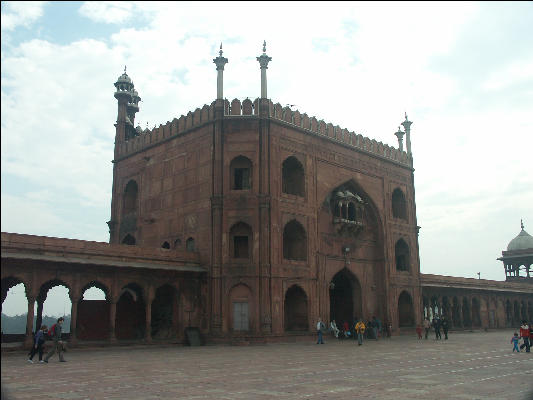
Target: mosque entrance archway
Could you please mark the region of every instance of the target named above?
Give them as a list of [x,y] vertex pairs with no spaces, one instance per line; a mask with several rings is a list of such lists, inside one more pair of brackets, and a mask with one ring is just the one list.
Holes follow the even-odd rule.
[[362,310],[361,287],[356,277],[348,269],[344,268],[334,276],[330,283],[330,320],[335,320],[337,325],[340,326],[345,322],[352,324],[354,317],[362,317]]

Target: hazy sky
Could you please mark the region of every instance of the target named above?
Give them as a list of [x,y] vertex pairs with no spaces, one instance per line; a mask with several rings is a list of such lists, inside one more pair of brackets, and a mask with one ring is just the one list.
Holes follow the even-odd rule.
[[[503,265],[496,259],[520,230],[520,218],[533,234],[533,2],[438,3],[317,3],[53,2],[1,2],[1,231],[102,241],[108,241],[112,179],[112,162],[117,108],[113,84],[126,66],[142,99],[137,119],[143,127],[162,124],[212,101],[216,98],[216,68],[212,61],[222,41],[228,62],[224,74],[224,95],[229,99],[257,98],[260,93],[260,71],[256,57],[261,54],[263,40],[267,40],[267,54],[273,58],[268,69],[268,95],[275,102],[295,104],[297,110],[397,147],[396,131],[406,110],[412,122],[412,146],[414,159],[417,212],[422,272],[458,276],[504,280]],[[62,314],[62,302],[55,311]]]

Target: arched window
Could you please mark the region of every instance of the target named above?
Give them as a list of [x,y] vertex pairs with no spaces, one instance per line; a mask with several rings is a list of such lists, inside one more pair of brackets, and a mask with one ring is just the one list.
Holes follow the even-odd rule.
[[132,235],[128,234],[123,238],[122,244],[129,245],[134,245],[136,244],[136,240],[135,239]]
[[166,240],[162,245],[161,247],[164,249],[170,249],[170,245]]
[[249,225],[242,222],[239,222],[232,226],[230,230],[230,253],[233,258],[240,259],[249,259],[251,255],[250,248],[252,241],[252,230]]
[[251,189],[252,167],[252,162],[246,157],[242,156],[238,156],[232,160],[230,165],[231,181],[231,186],[232,190],[246,190]]
[[305,197],[305,178],[304,169],[302,165],[295,156],[291,156],[286,159],[283,163],[282,168],[282,189],[283,193],[294,195],[302,197]]
[[123,204],[123,215],[128,215],[134,213],[136,213],[137,209],[138,188],[137,184],[134,180],[130,180],[126,186],[124,193]]
[[396,270],[401,271],[409,271],[409,247],[403,239],[397,241],[395,248]]
[[393,191],[392,198],[392,207],[393,217],[402,219],[407,220],[406,202],[404,193],[398,188]]
[[195,250],[195,242],[193,238],[191,237],[192,238],[188,238],[186,242],[186,250],[190,252],[194,252]]
[[285,331],[306,331],[309,329],[307,296],[304,290],[299,285],[292,285],[287,291],[285,295],[284,312]]
[[291,260],[298,260],[303,261],[307,260],[307,251],[306,234],[305,230],[301,224],[294,219],[286,224],[283,233],[283,258]]
[[181,245],[181,241],[179,238],[175,240],[174,243],[174,248],[179,248]]

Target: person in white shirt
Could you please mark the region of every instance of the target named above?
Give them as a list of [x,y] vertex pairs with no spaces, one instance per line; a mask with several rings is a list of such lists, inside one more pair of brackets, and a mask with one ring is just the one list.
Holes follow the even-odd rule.
[[339,332],[339,330],[336,324],[336,321],[334,320],[332,320],[330,324],[330,327],[333,332],[335,337],[338,338]]
[[320,317],[318,319],[317,327],[317,331],[318,337],[317,344],[324,344],[322,336],[322,330],[324,327],[324,325]]

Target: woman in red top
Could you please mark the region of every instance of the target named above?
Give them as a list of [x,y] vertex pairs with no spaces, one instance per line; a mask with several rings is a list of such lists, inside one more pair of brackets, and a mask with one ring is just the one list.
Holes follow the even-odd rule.
[[523,320],[520,329],[520,335],[523,340],[524,343],[520,346],[520,350],[521,349],[525,347],[526,348],[526,352],[530,352],[530,341],[529,343],[530,337],[530,330],[527,321]]

